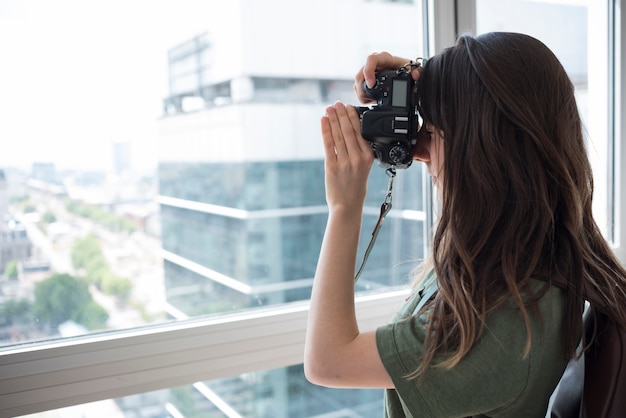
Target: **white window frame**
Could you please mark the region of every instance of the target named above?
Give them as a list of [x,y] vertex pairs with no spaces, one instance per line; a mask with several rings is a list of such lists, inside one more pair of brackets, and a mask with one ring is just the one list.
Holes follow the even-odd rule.
[[[69,339],[52,340],[10,347],[0,351],[0,418],[33,413],[107,399],[120,397],[258,371],[285,367],[302,363],[309,301],[306,301],[230,314],[172,322],[122,331],[114,331]],[[382,294],[356,296],[355,303],[359,327],[363,331],[371,330],[388,321],[408,293],[409,289],[390,289]],[[425,10],[429,10],[430,22],[427,34],[435,45],[446,45],[444,39],[454,39],[456,32],[454,25],[454,0],[436,1],[424,0]]]
[[[55,340],[15,346],[0,350],[0,418],[27,414],[100,400],[119,397],[251,372],[302,363],[308,301],[287,305],[213,317],[187,320],[116,332],[110,332],[69,339]],[[430,50],[436,52],[451,44],[459,32],[471,32],[475,26],[475,1],[428,0],[431,41]],[[614,0],[619,24],[616,40],[616,116],[616,156],[616,215],[621,215],[621,197],[626,195],[625,171],[620,163],[626,160],[626,148],[619,145],[626,139],[619,121],[626,119],[624,85],[621,81],[626,56],[619,31],[626,21],[622,0]],[[362,330],[370,330],[385,322],[406,294],[406,290],[393,290],[382,294],[356,297],[357,316]],[[622,260],[626,260],[623,243],[626,242],[626,225],[616,216],[615,249]]]
[[[179,321],[117,332],[110,332],[75,338],[16,346],[0,353],[0,417],[10,417],[106,399],[120,397],[251,372],[302,364],[308,305],[308,301],[291,304],[211,317]],[[357,297],[356,303],[359,325],[362,330],[370,330],[389,320],[394,308],[407,296],[407,290],[396,290],[379,294]]]
[[626,44],[623,40],[626,28],[626,1],[620,0],[614,0],[612,4],[615,24],[614,42],[615,66],[614,71],[615,85],[614,90],[615,94],[614,103],[614,151],[615,155],[614,166],[614,178],[615,184],[613,201],[614,229],[614,249],[622,264],[626,264],[626,219],[621,218],[626,214],[626,202],[623,201],[626,197],[626,146],[622,146],[626,140],[626,130],[622,124],[626,119],[626,82],[624,82],[624,73],[626,69]]

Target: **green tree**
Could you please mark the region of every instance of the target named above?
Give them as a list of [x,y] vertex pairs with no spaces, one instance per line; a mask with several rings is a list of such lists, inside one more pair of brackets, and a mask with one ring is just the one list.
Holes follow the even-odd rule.
[[57,274],[35,285],[35,299],[33,307],[33,312],[35,317],[41,324],[55,328],[60,324],[72,318],[88,303],[93,301],[86,282],[75,277],[65,274]]
[[14,196],[10,198],[10,203],[14,204],[18,204],[26,202],[28,202],[29,198],[30,197],[26,194],[23,194],[25,195]]
[[0,323],[5,325],[17,323],[30,323],[32,316],[32,303],[26,299],[14,300],[16,299],[10,299],[0,305]]
[[94,285],[106,293],[118,297],[121,302],[126,303],[130,296],[132,289],[132,283],[129,279],[122,278],[111,272],[110,268],[104,256],[98,239],[93,235],[89,235],[84,238],[76,241],[73,246],[71,256],[73,264],[76,269],[83,269],[86,282]]
[[49,224],[52,223],[56,222],[57,219],[55,214],[54,213],[54,212],[48,210],[42,215],[42,219],[44,222]]
[[129,279],[118,276],[112,273],[108,273],[104,278],[102,284],[102,290],[107,294],[112,295],[117,297],[121,302],[126,303],[130,297],[132,289],[132,283]]
[[69,199],[66,199],[64,203],[67,210],[82,217],[88,218],[93,220],[113,231],[132,233],[138,228],[133,222],[123,216],[113,213],[113,212],[96,207],[87,205],[80,202]]
[[16,279],[18,276],[18,261],[16,260],[12,260],[7,263],[7,264],[5,268],[4,274],[6,278],[11,279]]
[[97,287],[101,289],[106,276],[110,274],[110,270],[108,265],[106,261],[102,255],[96,256],[87,262],[85,266],[86,274],[85,278],[89,284],[93,284],[97,286]]
[[34,207],[30,201],[30,199],[28,195],[22,195],[20,196],[12,197],[10,200],[11,203],[17,206],[18,210],[25,213],[32,212],[34,212]]
[[90,330],[96,330],[105,328],[109,315],[105,309],[94,301],[92,300],[83,305],[72,315],[72,320],[84,326]]
[[90,234],[81,239],[77,239],[74,243],[72,248],[71,257],[72,264],[75,269],[87,269],[90,263],[103,258],[100,242],[94,234]]

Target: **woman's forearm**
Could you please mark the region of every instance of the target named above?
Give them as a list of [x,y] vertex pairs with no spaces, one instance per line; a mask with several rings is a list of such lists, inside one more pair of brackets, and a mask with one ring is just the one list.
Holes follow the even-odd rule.
[[341,213],[330,213],[316,271],[311,300],[309,324],[309,340],[314,342],[314,346],[323,351],[330,347],[343,345],[353,339],[358,333],[354,307],[354,272],[361,221],[361,214]]

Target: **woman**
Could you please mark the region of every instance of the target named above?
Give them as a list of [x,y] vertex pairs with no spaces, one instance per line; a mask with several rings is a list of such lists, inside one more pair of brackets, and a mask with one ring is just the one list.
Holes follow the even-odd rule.
[[[412,74],[419,83],[418,94],[420,113],[424,120],[414,151],[414,160],[425,163],[442,203],[432,243],[432,255],[407,302],[400,308],[393,321],[372,332],[359,332],[354,311],[354,274],[361,217],[373,155],[370,146],[360,135],[360,124],[355,108],[338,103],[328,108],[320,123],[326,155],[326,185],[329,216],[314,283],[305,350],[305,374],[312,383],[333,387],[386,388],[385,409],[387,417],[445,417],[449,416],[544,417],[550,397],[579,341],[584,288],[593,288],[615,307],[614,319],[626,325],[626,273],[605,241],[592,217],[593,182],[572,84],[556,57],[544,44],[529,36],[510,33],[491,33],[477,37],[461,36],[456,45],[441,52]],[[383,53],[370,55],[356,78],[355,88],[361,101],[369,101],[361,86],[364,79],[372,87],[376,70],[399,68],[409,60]],[[568,292],[550,284],[554,281],[569,283]]]

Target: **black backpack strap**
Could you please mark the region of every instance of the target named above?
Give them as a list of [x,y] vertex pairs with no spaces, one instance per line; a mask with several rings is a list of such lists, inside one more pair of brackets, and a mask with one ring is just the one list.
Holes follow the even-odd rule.
[[[552,396],[552,404],[550,414],[550,418],[570,418],[577,417],[584,418],[586,417],[583,398],[584,392],[585,370],[585,355],[576,356],[570,360]],[[583,321],[587,324],[591,313],[591,309],[586,309],[583,315]],[[576,351],[578,355],[583,348],[581,340]]]

